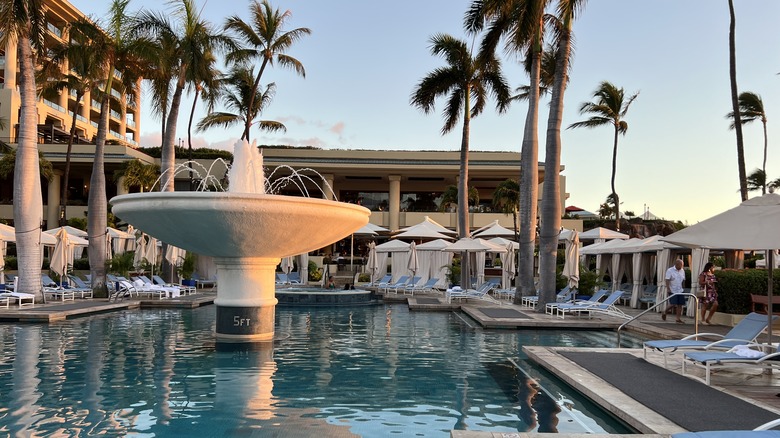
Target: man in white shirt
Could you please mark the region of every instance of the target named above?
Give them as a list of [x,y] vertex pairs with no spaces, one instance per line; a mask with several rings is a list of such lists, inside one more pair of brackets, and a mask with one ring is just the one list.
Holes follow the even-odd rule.
[[683,261],[680,259],[676,259],[673,266],[668,269],[665,274],[665,284],[667,289],[672,296],[669,302],[669,306],[666,311],[662,313],[662,319],[666,321],[666,314],[675,311],[676,315],[676,323],[680,324],[684,324],[681,318],[682,312],[686,297],[682,295],[683,291],[683,286],[685,279],[685,272],[683,268]]

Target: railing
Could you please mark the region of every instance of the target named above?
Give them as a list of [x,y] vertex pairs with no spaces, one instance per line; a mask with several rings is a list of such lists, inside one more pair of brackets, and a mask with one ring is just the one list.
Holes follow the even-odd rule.
[[61,106],[47,99],[43,99],[44,103],[48,106],[61,112],[66,113],[66,109]]
[[129,127],[134,128],[136,127],[136,123],[133,120],[129,119],[127,120],[126,121],[126,125]]
[[89,120],[83,116],[79,114],[77,114],[76,117],[76,119],[85,123],[90,123],[90,120]]
[[695,294],[691,293],[683,293],[681,294],[674,294],[669,296],[658,303],[641,312],[619,326],[617,330],[617,347],[619,348],[621,344],[621,330],[626,326],[652,310],[653,310],[666,303],[675,295],[682,295],[694,298],[693,299],[694,305],[694,322],[695,320],[694,329],[696,334],[698,334],[699,301]]

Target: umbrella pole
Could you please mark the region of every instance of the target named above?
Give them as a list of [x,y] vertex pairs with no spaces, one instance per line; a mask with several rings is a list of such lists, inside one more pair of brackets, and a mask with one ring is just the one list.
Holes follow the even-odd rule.
[[351,234],[351,242],[350,261],[350,272],[353,273],[354,273],[353,267],[353,263],[354,243],[354,234]]

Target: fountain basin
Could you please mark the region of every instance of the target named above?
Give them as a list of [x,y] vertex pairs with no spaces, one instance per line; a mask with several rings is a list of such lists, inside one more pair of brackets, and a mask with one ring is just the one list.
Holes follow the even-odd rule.
[[361,206],[315,198],[224,192],[151,192],[121,195],[111,199],[113,213],[130,224],[159,239],[189,251],[218,258],[265,257],[280,258],[321,248],[347,236],[367,223],[370,211]]

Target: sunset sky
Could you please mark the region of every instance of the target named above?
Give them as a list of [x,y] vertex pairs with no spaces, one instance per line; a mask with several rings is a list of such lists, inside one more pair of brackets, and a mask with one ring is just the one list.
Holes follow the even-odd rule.
[[[641,92],[626,116],[629,128],[626,136],[620,138],[616,185],[624,209],[640,214],[647,206],[655,215],[692,224],[739,204],[735,136],[724,116],[731,110],[728,68],[728,2],[703,0],[601,0],[589,2],[574,26],[576,44],[570,83],[565,96],[564,127],[584,118],[577,113],[581,102],[589,101],[598,83],[607,80],[631,93]],[[268,70],[262,83],[276,82],[278,94],[262,118],[284,122],[288,132],[268,135],[254,130],[253,137],[263,144],[311,145],[329,149],[458,150],[460,143],[460,129],[441,137],[443,101],[437,107],[437,114],[425,115],[409,104],[409,95],[421,78],[444,62],[429,53],[429,37],[441,31],[466,40],[461,24],[470,0],[440,0],[380,2],[287,0],[271,2],[276,7],[293,11],[289,27],[309,27],[313,33],[288,51],[306,66],[306,79],[279,68]],[[752,91],[762,95],[769,121],[769,157],[766,168],[770,179],[780,178],[780,156],[774,124],[780,111],[780,34],[775,26],[780,13],[780,3],[775,0],[735,0],[737,23],[737,75],[740,91]],[[613,130],[608,126],[595,130],[564,130],[562,162],[570,196],[567,204],[594,211],[610,192]],[[490,109],[472,121],[471,150],[519,151],[527,106],[518,103],[502,116]],[[237,14],[248,20],[248,1],[199,1],[205,17],[219,27],[228,15]],[[761,166],[764,143],[760,123],[744,128],[747,172]],[[240,136],[239,128],[231,131],[217,130],[196,134],[195,146],[224,148]],[[159,123],[143,104],[141,146],[159,146]],[[512,88],[529,82],[514,56],[504,56],[505,73]],[[109,1],[70,0],[75,7],[99,20],[107,11]],[[540,108],[540,162],[543,158],[548,105],[545,100]],[[164,9],[167,4],[154,0],[131,0],[130,9]],[[177,137],[185,138],[190,96],[183,100]]]

